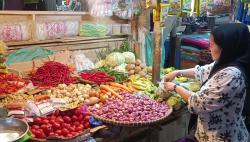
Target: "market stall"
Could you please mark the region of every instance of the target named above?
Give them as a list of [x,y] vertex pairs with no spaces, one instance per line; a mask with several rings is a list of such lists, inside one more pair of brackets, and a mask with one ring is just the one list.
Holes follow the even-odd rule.
[[[0,41],[0,67],[0,95],[1,117],[10,117],[15,124],[16,119],[21,120],[28,128],[19,132],[7,130],[13,137],[4,138],[15,138],[34,141],[83,141],[92,140],[105,142],[109,141],[132,141],[144,138],[148,141],[159,141],[159,136],[161,132],[167,133],[163,128],[187,114],[185,103],[178,94],[164,91],[163,76],[173,71],[175,67],[164,68],[163,61],[165,54],[161,43],[168,38],[162,36],[171,34],[170,40],[176,38],[178,18],[169,22],[169,19],[165,21],[169,13],[179,17],[183,13],[201,13],[198,8],[191,7],[191,1],[183,2],[177,2],[153,1],[149,3],[144,2],[143,9],[138,2],[131,3],[122,1],[117,3],[94,1],[88,12],[76,12],[62,11],[58,12],[46,11],[0,11]],[[197,58],[204,57],[203,61],[208,61],[204,54],[208,54],[208,42],[204,41],[207,50],[203,52],[194,48],[188,48],[188,39],[183,36],[182,41],[182,55],[189,53],[188,57],[194,54]],[[195,80],[181,76],[177,76],[174,82],[193,92],[200,90],[200,84]],[[146,21],[147,11],[154,10],[154,38],[150,39],[148,35],[143,38],[143,31],[148,31]],[[152,43],[152,49],[144,49]],[[187,67],[198,65],[198,61]],[[145,58],[151,58],[150,65]],[[175,50],[170,53],[175,55]],[[62,5],[59,9],[65,9]],[[176,62],[174,58],[171,62]]]

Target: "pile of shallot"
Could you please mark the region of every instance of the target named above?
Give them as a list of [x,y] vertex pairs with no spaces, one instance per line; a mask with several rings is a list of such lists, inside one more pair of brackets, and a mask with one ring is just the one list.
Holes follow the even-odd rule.
[[94,106],[90,107],[89,110],[91,112],[95,115],[96,115],[102,118],[109,119],[116,121],[123,122],[131,122],[142,123],[149,122],[161,119],[162,118],[168,113],[169,109],[169,107],[164,104],[156,102],[157,101],[152,100],[146,96],[138,96],[130,94],[120,94],[125,98],[122,100],[115,98],[109,99],[100,107],[102,108],[97,108]]

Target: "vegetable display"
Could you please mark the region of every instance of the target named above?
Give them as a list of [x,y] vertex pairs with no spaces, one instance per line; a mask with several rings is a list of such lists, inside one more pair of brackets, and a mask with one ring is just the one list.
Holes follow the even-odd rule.
[[107,75],[107,73],[103,72],[92,72],[94,73],[88,72],[84,72],[80,73],[80,75],[83,80],[87,80],[97,84],[103,84],[101,83],[111,82],[115,81],[115,78],[112,76]]
[[21,89],[26,85],[29,83],[27,82],[16,75],[12,74],[0,74],[0,97],[1,95],[5,95],[9,94],[14,93]]
[[128,94],[122,94],[123,98],[124,98],[122,101],[116,98],[110,99],[109,99],[105,102],[101,108],[97,108],[94,106],[89,107],[89,110],[93,115],[98,117],[102,119],[107,119],[118,122],[125,123],[145,123],[157,120],[159,120],[163,118],[169,113],[170,109],[168,106],[162,103],[159,103],[145,96],[138,96],[130,94],[126,93]]
[[76,108],[78,109],[70,110],[65,112],[55,111],[52,115],[44,117],[38,117],[34,118],[34,122],[32,124],[30,128],[30,130],[35,138],[43,139],[52,138],[70,138],[75,137],[82,133],[85,130],[90,128],[89,117],[91,117],[87,114],[83,114],[81,108]]
[[30,79],[35,86],[43,87],[46,88],[51,87],[55,87],[60,84],[67,84],[67,85],[75,82],[76,80],[76,78],[72,77],[72,70],[67,66],[63,64],[57,62],[51,61],[47,62],[44,65],[37,69],[37,70],[33,76],[32,74]]

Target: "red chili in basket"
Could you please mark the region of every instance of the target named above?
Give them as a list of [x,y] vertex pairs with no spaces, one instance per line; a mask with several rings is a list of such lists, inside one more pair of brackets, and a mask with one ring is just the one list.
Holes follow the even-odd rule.
[[82,79],[86,80],[99,84],[108,82],[112,82],[115,81],[115,78],[106,74],[105,72],[92,72],[94,73],[88,72],[83,72],[81,73],[80,74],[80,75]]
[[44,65],[37,69],[37,70],[34,75],[32,75],[30,79],[35,86],[37,86],[45,88],[50,87],[54,87],[60,84],[64,84],[63,83],[68,85],[69,84],[76,82],[76,78],[71,76],[72,72],[72,70],[67,66],[58,62],[50,61],[48,63],[47,61]]
[[0,74],[0,95],[4,95],[14,93],[21,89],[26,85],[29,83],[27,82],[19,77],[19,76],[12,74]]

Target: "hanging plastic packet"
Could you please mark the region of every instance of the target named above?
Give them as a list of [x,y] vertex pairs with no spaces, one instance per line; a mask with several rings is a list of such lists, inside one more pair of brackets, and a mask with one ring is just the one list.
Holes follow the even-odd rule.
[[108,17],[113,15],[112,10],[112,0],[88,0],[88,5],[90,9],[90,14],[95,17]]
[[202,15],[206,15],[207,9],[207,0],[200,0],[200,4],[199,2],[200,6],[199,4],[199,11],[200,9],[199,14]]
[[183,0],[182,7],[182,12],[189,13],[192,11],[192,0]]
[[169,10],[169,14],[172,15],[180,15],[181,13],[181,0],[169,0],[170,5]]
[[213,15],[220,14],[230,13],[231,9],[231,1],[229,0],[208,0],[207,5],[207,9],[210,15],[211,14]]
[[114,15],[122,19],[131,19],[132,15],[132,0],[114,0],[112,3],[112,8]]

